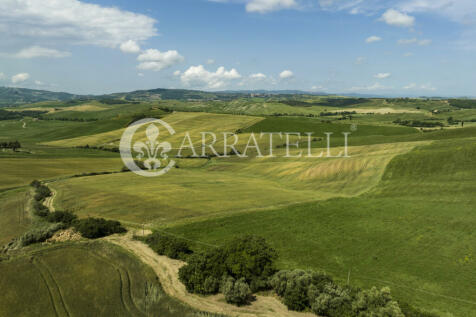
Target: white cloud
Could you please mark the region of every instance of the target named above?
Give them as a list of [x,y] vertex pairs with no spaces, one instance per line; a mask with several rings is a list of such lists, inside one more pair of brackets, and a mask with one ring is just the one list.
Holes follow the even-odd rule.
[[373,76],[376,78],[379,79],[385,79],[390,77],[391,75],[391,73],[379,73]]
[[414,17],[402,12],[398,11],[394,9],[389,9],[381,16],[380,20],[388,24],[393,26],[404,27],[412,27],[415,23],[415,19]]
[[184,58],[175,50],[170,50],[165,52],[161,52],[155,49],[148,49],[138,56],[137,60],[142,63],[137,66],[139,69],[146,70],[160,71],[164,69],[172,66],[179,63],[183,62]]
[[425,90],[434,91],[438,90],[430,84],[424,84],[420,86],[420,89]]
[[263,80],[267,78],[267,76],[265,74],[261,73],[256,73],[249,76],[252,79],[259,80]]
[[53,49],[37,46],[30,46],[32,47],[25,48],[14,54],[14,57],[24,59],[28,59],[38,57],[42,57],[61,58],[66,57],[71,55],[71,53],[70,52],[55,50],[57,49]]
[[315,85],[311,87],[311,90],[314,91],[322,91],[326,90],[326,88],[320,85]]
[[279,74],[279,77],[282,79],[289,79],[293,77],[294,77],[294,75],[292,71],[288,70],[285,70],[283,71]]
[[106,7],[75,0],[9,0],[0,2],[0,28],[3,34],[13,37],[42,38],[67,40],[76,44],[86,44],[110,47],[116,47],[129,40],[140,42],[156,35],[157,31],[154,26],[157,20],[144,15],[122,10],[112,7]]
[[284,9],[289,9],[297,6],[296,0],[250,0],[246,5],[246,11],[249,12],[267,13],[273,11]]
[[176,70],[173,74],[174,76],[178,76],[182,73],[181,72],[180,70]]
[[416,88],[418,86],[414,83],[411,83],[407,85],[402,88],[407,90]]
[[379,90],[388,89],[388,87],[384,86],[379,83],[374,83],[376,84],[371,84],[373,85],[359,87],[359,86],[352,87],[350,90],[353,91],[374,91]]
[[241,78],[241,76],[236,69],[232,68],[232,69],[228,71],[223,67],[219,67],[215,72],[207,71],[202,64],[197,66],[192,66],[185,71],[181,75],[181,80],[183,84],[188,86],[195,87],[206,87],[212,89],[216,89],[224,87],[228,83],[233,80]]
[[129,41],[123,42],[120,46],[120,50],[126,53],[139,53],[141,49],[137,42],[132,40],[127,40]]
[[0,72],[0,80],[3,80],[7,78],[5,74],[2,72]]
[[418,85],[415,83],[411,83],[403,87],[403,89],[410,90],[417,90],[417,89],[429,91],[435,91],[437,90],[435,87],[428,83],[426,84]]
[[21,73],[14,75],[11,79],[12,83],[17,83],[25,81],[29,79],[30,77],[31,76],[27,73]]
[[355,63],[355,64],[360,65],[364,63],[366,59],[365,57],[357,57]]
[[372,36],[368,37],[365,41],[367,43],[372,43],[377,42],[382,40],[382,38],[377,36]]
[[208,59],[207,62],[208,65],[211,65],[215,63],[215,60],[213,59]]
[[412,38],[410,39],[401,39],[396,42],[400,45],[409,45],[416,44],[420,46],[426,46],[431,44],[432,42],[432,40],[428,39],[424,39],[420,40],[416,38]]

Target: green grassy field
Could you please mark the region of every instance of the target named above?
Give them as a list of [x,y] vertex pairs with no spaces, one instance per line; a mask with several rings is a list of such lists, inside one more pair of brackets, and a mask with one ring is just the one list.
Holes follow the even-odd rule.
[[0,192],[0,229],[0,247],[6,244],[16,237],[22,234],[27,229],[30,224],[30,220],[26,203],[29,192],[28,189],[22,188],[14,190]]
[[316,203],[304,204],[279,209],[208,220],[169,229],[173,233],[191,240],[220,245],[225,240],[244,234],[258,234],[264,236],[280,253],[280,266],[284,268],[322,268],[345,281],[350,269],[352,284],[368,287],[372,285],[389,285],[397,297],[431,311],[439,312],[444,316],[473,316],[476,309],[475,276],[476,217],[474,213],[476,184],[476,147],[474,138],[457,140],[438,141],[430,145],[418,147],[409,153],[398,156],[391,161],[379,185],[369,193],[353,198],[338,198]]
[[[257,234],[265,237],[280,253],[279,267],[324,269],[345,282],[349,273],[351,284],[365,287],[390,286],[397,298],[447,317],[473,316],[476,310],[475,275],[476,216],[474,212],[476,185],[476,126],[471,123],[428,131],[393,124],[395,120],[436,120],[447,124],[447,118],[466,119],[476,118],[475,109],[459,110],[443,100],[404,99],[373,99],[338,107],[331,98],[307,96],[294,105],[283,103],[279,97],[239,99],[228,101],[161,101],[146,103],[108,105],[95,101],[66,104],[60,102],[26,105],[21,108],[41,108],[52,112],[44,115],[47,120],[0,121],[0,141],[19,140],[24,147],[18,152],[0,150],[0,245],[25,231],[29,221],[19,221],[20,203],[33,179],[47,180],[51,188],[56,190],[55,208],[75,211],[80,217],[95,216],[121,220],[130,226],[147,223],[152,227],[190,240],[216,245],[243,234]],[[8,290],[0,299],[0,315],[50,315],[62,310],[74,315],[90,315],[95,312],[118,316],[130,314],[130,309],[144,312],[143,283],[155,281],[149,270],[121,250],[94,243],[85,250],[79,244],[60,247],[34,247],[24,255],[0,264],[0,287]],[[194,143],[198,144],[201,131],[239,132],[241,151],[251,132],[314,132],[313,153],[317,155],[326,144],[324,132],[333,132],[332,147],[343,146],[341,132],[353,131],[349,139],[349,158],[284,158],[283,139],[274,141],[276,157],[177,159],[179,167],[160,177],[144,178],[129,172],[71,178],[78,174],[96,172],[118,172],[123,166],[118,153],[73,147],[88,145],[116,146],[125,127],[131,122],[142,117],[159,117],[172,125],[178,133],[171,137],[161,131],[161,139],[180,145],[185,132],[190,131]],[[164,316],[182,316],[192,312],[160,293],[160,298],[154,311]],[[342,111],[359,111],[350,119],[342,120],[340,115],[319,117],[320,112]],[[127,270],[131,279],[129,292],[120,287],[121,277]],[[35,310],[18,303],[41,300]],[[28,281],[35,286],[23,292]],[[338,153],[342,148],[333,148],[332,153]],[[217,141],[219,153],[223,141]]]
[[[50,184],[58,192],[57,209],[76,210],[80,216],[93,215],[139,223],[148,222],[159,224],[188,220],[198,217],[209,217],[213,215],[275,207],[299,202],[328,199],[333,197],[358,195],[377,184],[387,164],[394,156],[411,150],[417,144],[409,143],[402,143],[395,145],[378,145],[367,147],[350,148],[351,158],[305,158],[295,159],[283,158],[284,150],[274,158],[269,157],[242,159],[237,158],[223,159],[214,159],[202,166],[194,167],[187,167],[179,163],[182,167],[171,171],[159,178],[149,178],[127,173],[67,179]],[[334,149],[335,154],[342,149]],[[186,160],[193,162],[197,160]]]
[[103,242],[64,244],[38,247],[8,261],[0,262],[0,286],[3,290],[0,299],[0,315],[5,316],[168,316],[199,316],[199,313],[167,296],[162,289],[154,272],[136,258],[120,248]]

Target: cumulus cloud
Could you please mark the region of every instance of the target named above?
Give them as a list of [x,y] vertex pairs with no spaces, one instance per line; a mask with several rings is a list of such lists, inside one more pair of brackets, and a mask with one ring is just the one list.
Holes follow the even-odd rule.
[[376,78],[379,79],[385,79],[390,77],[391,75],[391,73],[379,73],[373,76]]
[[252,79],[259,80],[263,80],[267,78],[267,76],[265,74],[261,73],[254,73],[256,74],[251,74],[250,77]]
[[296,0],[250,0],[246,5],[246,11],[249,12],[267,13],[273,11],[292,8],[297,6]]
[[407,90],[416,88],[418,86],[414,83],[411,83],[407,85],[402,88]]
[[292,71],[288,70],[285,70],[283,71],[279,74],[279,77],[282,79],[289,79],[293,77],[294,77],[294,75]]
[[27,59],[39,57],[61,58],[70,56],[71,54],[70,52],[55,50],[57,49],[52,49],[39,46],[30,46],[32,47],[25,48],[14,54],[14,57],[23,59]]
[[144,15],[122,10],[112,7],[105,7],[100,5],[87,3],[76,0],[9,0],[0,2],[0,28],[3,34],[18,37],[58,39],[66,40],[78,44],[86,44],[110,47],[116,47],[130,40],[138,42],[145,40],[157,34],[155,27],[156,20]]
[[139,53],[141,49],[137,42],[132,40],[127,40],[129,41],[123,42],[120,46],[120,50],[126,53]]
[[371,43],[378,42],[382,40],[382,38],[378,36],[372,36],[368,37],[365,41],[367,43]]
[[227,71],[224,67],[220,67],[214,72],[206,70],[202,64],[197,66],[192,66],[182,73],[180,78],[183,84],[192,87],[206,87],[212,89],[218,89],[223,87],[231,81],[237,79],[241,78],[241,76],[236,69],[232,68],[231,70]]
[[380,20],[388,24],[393,26],[404,27],[412,27],[415,23],[415,19],[414,17],[407,14],[394,9],[389,9],[381,16]]
[[164,52],[154,49],[148,49],[138,56],[137,59],[140,63],[137,67],[140,69],[145,70],[160,71],[164,69],[172,66],[176,64],[180,63],[185,59],[175,50],[171,50]]
[[11,82],[15,84],[16,83],[22,82],[28,80],[30,77],[31,76],[27,73],[20,73],[11,77]]

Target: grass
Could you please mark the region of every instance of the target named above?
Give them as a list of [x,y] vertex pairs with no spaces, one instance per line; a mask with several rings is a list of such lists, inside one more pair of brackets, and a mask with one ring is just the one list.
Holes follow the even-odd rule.
[[53,160],[48,158],[0,158],[0,173],[2,176],[0,180],[0,189],[12,188],[30,184],[35,179],[43,180],[71,176],[83,173],[111,171],[112,172],[119,172],[123,166],[122,161],[118,158],[89,158],[84,157],[80,158],[58,158]]
[[[199,316],[197,312],[166,295],[162,289],[153,270],[120,248],[103,242],[66,244],[36,248],[22,256],[0,263],[0,286],[4,292],[0,298],[0,316],[29,316],[34,315],[49,316],[58,315],[89,316],[141,316],[146,315],[167,316]],[[35,303],[28,306],[24,303]]]
[[369,193],[353,198],[337,198],[315,203],[303,204],[278,209],[207,220],[175,227],[168,231],[188,239],[218,245],[233,237],[248,234],[257,234],[263,236],[280,252],[280,268],[323,268],[344,281],[351,269],[351,283],[358,286],[389,285],[398,298],[446,316],[472,316],[476,308],[475,277],[476,261],[475,254],[476,236],[474,231],[476,220],[474,213],[476,184],[476,167],[474,159],[476,155],[476,146],[473,139],[438,141],[430,145],[418,147],[409,153],[398,156],[391,161],[379,185]]
[[6,244],[16,237],[21,235],[25,231],[26,231],[30,223],[30,219],[28,213],[26,203],[28,192],[25,188],[2,192],[0,192],[0,247]]
[[[271,157],[242,159],[236,158],[211,160],[205,165],[192,166],[188,167],[179,162],[181,168],[172,170],[159,178],[148,178],[126,173],[69,179],[53,183],[52,187],[58,191],[57,208],[61,209],[74,210],[81,216],[93,215],[139,223],[152,222],[159,224],[181,221],[198,217],[206,217],[258,209],[341,196],[352,196],[362,193],[378,183],[387,163],[396,155],[407,152],[417,144],[402,144],[393,145],[377,145],[369,147],[360,147],[349,150],[352,158],[307,158],[293,159],[278,157],[284,155],[283,149],[276,159]],[[194,162],[199,160],[184,160]]]

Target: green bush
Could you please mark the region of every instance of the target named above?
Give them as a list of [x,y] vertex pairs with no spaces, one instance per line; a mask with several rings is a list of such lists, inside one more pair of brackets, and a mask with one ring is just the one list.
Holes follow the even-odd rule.
[[189,245],[186,241],[180,240],[177,238],[154,232],[146,237],[144,240],[154,251],[160,255],[164,255],[170,258],[175,259],[185,259],[188,255],[192,253]]
[[66,211],[56,211],[48,214],[47,213],[46,219],[48,222],[57,223],[62,223],[66,225],[66,226],[70,226],[71,225],[73,221],[77,219],[76,215],[70,212]]
[[331,278],[326,273],[300,270],[284,270],[277,273],[270,279],[269,284],[279,296],[283,297],[284,304],[291,310],[302,311],[311,306],[311,302],[321,293],[327,284],[333,283]]
[[315,314],[320,316],[339,317],[349,317],[353,316],[352,305],[352,298],[350,290],[341,287],[332,283],[328,283],[324,288],[319,294],[313,293],[317,295],[311,302],[311,306],[312,310]]
[[56,223],[54,224],[45,224],[41,226],[33,228],[23,234],[19,239],[19,244],[22,246],[26,246],[34,243],[43,242],[47,240],[48,238],[52,237],[55,232],[63,228],[63,224]]
[[51,190],[46,186],[41,184],[37,187],[36,186],[36,190],[34,198],[37,201],[42,201],[47,197],[51,196],[52,194]]
[[275,250],[268,246],[264,239],[252,236],[236,239],[219,248],[209,250],[202,253],[193,254],[188,260],[188,264],[179,269],[179,278],[186,287],[189,292],[201,294],[216,294],[219,290],[219,286],[217,282],[221,280],[223,276],[229,276],[237,280],[243,278],[253,291],[266,288],[268,279],[275,272],[274,265],[277,254]]
[[250,288],[248,284],[246,283],[244,278],[236,280],[232,277],[225,278],[221,287],[221,292],[225,295],[225,299],[227,303],[233,304],[239,306],[246,305],[250,303],[253,299],[252,293]]
[[365,290],[358,293],[355,298],[352,305],[356,317],[405,317],[400,308],[397,302],[393,300],[388,287],[385,287],[380,290],[374,287],[369,290]]
[[75,220],[72,224],[75,229],[80,232],[82,236],[90,239],[94,239],[106,236],[117,233],[123,233],[127,231],[118,221],[108,220],[101,218],[87,218],[85,219]]
[[49,209],[45,206],[42,203],[42,202],[34,200],[33,203],[33,211],[35,215],[42,217],[46,217],[49,213]]

